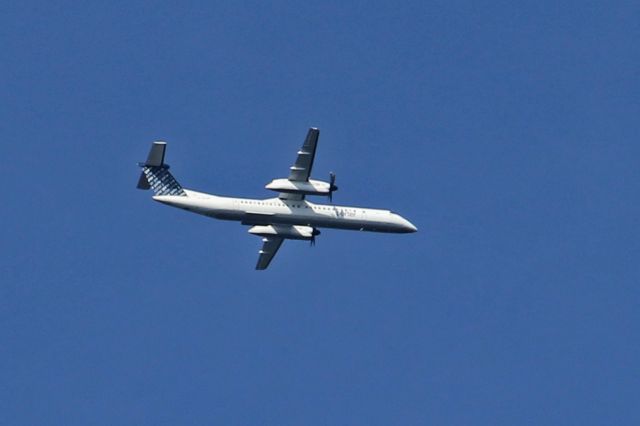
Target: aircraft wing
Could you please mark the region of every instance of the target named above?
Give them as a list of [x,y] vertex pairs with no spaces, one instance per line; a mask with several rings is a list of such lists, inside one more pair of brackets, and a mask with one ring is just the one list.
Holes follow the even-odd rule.
[[[295,163],[290,168],[289,181],[307,182],[309,179],[313,165],[319,133],[319,129],[315,128],[310,128],[301,149],[298,151]],[[304,199],[304,194],[299,194],[281,193],[279,198],[284,199],[298,201]]]
[[282,244],[284,238],[273,236],[262,238],[263,244],[262,248],[259,252],[259,257],[256,266],[256,270],[262,270],[266,269]]
[[308,181],[312,168],[316,150],[317,143],[319,135],[319,129],[315,128],[310,128],[302,147],[298,152],[295,163],[290,168],[290,174],[288,178],[291,181]]

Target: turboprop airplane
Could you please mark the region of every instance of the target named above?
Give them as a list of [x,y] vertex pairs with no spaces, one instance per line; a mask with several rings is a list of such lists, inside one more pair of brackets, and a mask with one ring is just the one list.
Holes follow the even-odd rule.
[[335,184],[335,174],[331,172],[329,182],[310,179],[319,133],[318,128],[310,128],[307,135],[287,178],[274,179],[264,187],[279,193],[278,197],[265,199],[231,198],[199,192],[183,188],[169,171],[169,165],[165,163],[166,142],[153,142],[147,161],[138,165],[143,168],[137,187],[144,190],[151,189],[155,192],[153,199],[158,202],[217,219],[239,221],[244,225],[250,225],[248,233],[261,237],[263,242],[255,269],[262,270],[267,268],[285,239],[308,240],[314,246],[316,236],[320,234],[319,228],[331,228],[390,233],[410,233],[418,231],[416,227],[400,215],[388,210],[310,203],[305,196],[327,196],[331,203],[333,194],[338,188]]

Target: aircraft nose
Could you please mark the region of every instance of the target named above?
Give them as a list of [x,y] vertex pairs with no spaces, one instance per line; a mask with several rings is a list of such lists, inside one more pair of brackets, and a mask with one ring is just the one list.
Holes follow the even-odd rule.
[[397,215],[401,224],[402,230],[402,232],[411,233],[417,232],[417,227],[415,226],[409,221],[401,216]]
[[407,231],[408,232],[413,233],[418,231],[417,227],[407,220],[405,218],[405,222],[404,226]]

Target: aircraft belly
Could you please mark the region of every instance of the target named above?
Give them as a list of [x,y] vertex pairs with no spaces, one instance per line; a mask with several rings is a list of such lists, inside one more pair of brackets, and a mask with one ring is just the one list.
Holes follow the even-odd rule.
[[214,218],[222,220],[243,220],[244,213],[233,210],[212,210],[206,215]]
[[382,222],[376,222],[364,220],[341,218],[319,215],[310,215],[276,214],[271,218],[273,223],[277,223],[293,225],[305,225],[322,228],[327,228],[384,232],[395,232],[389,224]]
[[328,228],[377,232],[398,232],[394,224],[386,222],[369,220],[357,218],[333,217],[329,215],[304,213],[300,214],[290,213],[253,212],[241,210],[211,208],[204,211],[198,211],[198,213],[204,214],[210,217],[223,220],[240,221],[245,224],[260,224],[264,225],[273,224],[300,225],[306,225],[321,228]]
[[229,212],[225,212],[221,214],[218,215],[217,218],[225,220],[240,220],[240,216],[237,212],[231,211]]

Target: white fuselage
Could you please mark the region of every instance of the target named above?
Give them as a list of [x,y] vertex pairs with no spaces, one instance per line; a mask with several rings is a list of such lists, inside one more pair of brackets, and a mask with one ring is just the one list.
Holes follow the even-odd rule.
[[293,225],[304,225],[320,228],[329,228],[346,229],[379,232],[402,233],[416,232],[417,228],[407,220],[399,215],[388,210],[374,209],[358,207],[317,204],[312,203],[307,200],[296,201],[277,198],[257,199],[223,197],[184,189],[188,196],[157,195],[152,198],[162,203],[217,219],[239,221],[248,225],[276,225],[280,224]]

